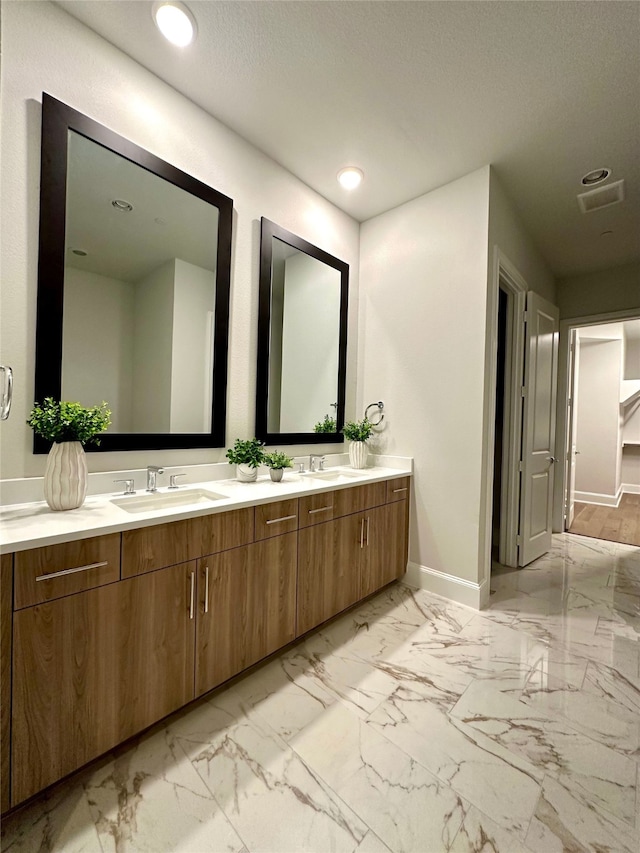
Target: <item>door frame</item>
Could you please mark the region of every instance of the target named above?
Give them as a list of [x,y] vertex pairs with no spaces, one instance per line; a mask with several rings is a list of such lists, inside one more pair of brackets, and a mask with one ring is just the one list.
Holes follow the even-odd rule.
[[492,274],[488,286],[485,367],[485,387],[482,502],[480,518],[479,573],[482,601],[488,601],[491,570],[491,558],[495,425],[496,389],[498,339],[498,307],[500,286],[507,294],[507,318],[504,413],[500,534],[500,556],[505,558],[508,565],[517,566],[517,540],[519,523],[520,457],[522,426],[522,388],[524,373],[524,342],[527,283],[517,268],[496,244],[493,250]]
[[570,383],[570,344],[571,330],[591,325],[628,320],[640,319],[640,310],[636,308],[572,318],[561,319],[560,324],[558,367],[558,384],[556,422],[556,447],[561,448],[564,455],[563,464],[558,466],[558,475],[554,483],[553,533],[565,533],[565,494],[568,471],[567,460],[571,465],[572,461],[566,459],[568,432],[567,412]]

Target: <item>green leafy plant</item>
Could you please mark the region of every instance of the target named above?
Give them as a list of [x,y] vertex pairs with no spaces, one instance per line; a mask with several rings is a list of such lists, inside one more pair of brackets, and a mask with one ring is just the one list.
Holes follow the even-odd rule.
[[323,420],[315,424],[314,429],[314,433],[336,433],[337,429],[337,424],[335,419],[328,414],[325,415]]
[[347,422],[342,431],[347,440],[352,441],[364,442],[370,437],[373,431],[373,424],[365,417],[362,421],[352,422]]
[[272,469],[281,469],[293,467],[293,458],[282,452],[276,450],[274,452],[265,454],[263,460],[265,465]]
[[27,423],[37,434],[50,441],[58,443],[69,441],[79,441],[83,444],[90,442],[100,443],[98,434],[106,430],[110,423],[111,412],[107,407],[106,402],[91,408],[85,408],[77,402],[57,401],[50,397],[46,397],[42,405],[35,403]]
[[258,468],[263,461],[265,455],[263,449],[264,443],[255,438],[246,440],[236,439],[233,448],[227,449],[226,456],[232,464],[242,464],[254,468]]

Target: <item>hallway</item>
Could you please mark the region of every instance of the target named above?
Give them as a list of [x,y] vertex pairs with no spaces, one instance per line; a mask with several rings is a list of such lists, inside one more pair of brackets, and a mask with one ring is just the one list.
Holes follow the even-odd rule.
[[640,760],[640,550],[629,546],[565,534],[555,536],[553,550],[523,570],[495,568],[490,609],[480,613],[400,584],[386,590],[227,689],[177,715],[113,759],[91,769],[3,823],[2,850],[95,853],[236,851],[382,853],[488,851],[506,853],[596,850],[637,852],[640,845],[640,812],[637,789]]
[[633,545],[640,547],[640,495],[624,493],[617,508],[576,502],[574,519],[569,531],[570,533]]

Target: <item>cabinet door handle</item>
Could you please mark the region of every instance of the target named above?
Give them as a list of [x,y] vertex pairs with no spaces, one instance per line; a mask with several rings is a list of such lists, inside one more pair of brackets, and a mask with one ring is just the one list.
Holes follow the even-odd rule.
[[369,542],[369,524],[370,520],[368,516],[366,519],[366,544],[368,548]]
[[363,549],[364,547],[364,517],[361,521],[361,527],[360,544],[360,548]]
[[209,568],[208,564],[205,568],[205,587],[204,610],[204,614],[208,613],[209,609]]
[[190,574],[190,595],[189,616],[190,620],[194,620],[195,600],[195,572],[192,571]]
[[43,581],[76,573],[90,570],[96,568],[104,567],[108,565],[108,561],[103,561],[82,566],[63,570],[35,577],[36,582]]
[[327,505],[322,507],[314,509],[309,510],[307,514],[314,514],[333,509],[333,505]]
[[296,514],[286,516],[265,521],[267,525],[283,522],[297,518]]
[[393,493],[398,493],[405,492],[409,489],[406,487],[402,488],[395,489],[394,488]]

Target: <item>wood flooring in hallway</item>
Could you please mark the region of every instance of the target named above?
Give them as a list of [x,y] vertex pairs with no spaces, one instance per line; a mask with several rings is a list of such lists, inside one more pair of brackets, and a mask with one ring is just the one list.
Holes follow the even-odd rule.
[[640,495],[624,493],[617,508],[576,502],[574,521],[568,532],[575,534],[633,545],[640,546]]

